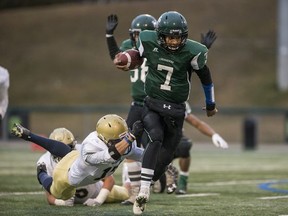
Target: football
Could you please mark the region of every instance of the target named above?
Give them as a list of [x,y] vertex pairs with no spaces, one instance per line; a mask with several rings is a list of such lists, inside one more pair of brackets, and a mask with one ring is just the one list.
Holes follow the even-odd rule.
[[138,50],[133,49],[129,49],[121,53],[118,58],[118,60],[121,61],[117,64],[121,66],[126,66],[131,70],[136,69],[142,65],[144,58],[140,57],[140,54]]

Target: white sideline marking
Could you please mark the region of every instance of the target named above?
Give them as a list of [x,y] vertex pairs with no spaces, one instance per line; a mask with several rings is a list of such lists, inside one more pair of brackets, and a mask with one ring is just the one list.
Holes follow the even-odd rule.
[[270,180],[264,179],[266,180],[247,180],[233,181],[219,182],[215,182],[199,183],[191,183],[196,186],[198,185],[203,186],[201,185],[210,186],[219,186],[234,185],[238,185],[242,184],[240,185],[252,184],[256,184],[268,182],[277,182],[280,180]]
[[277,196],[265,197],[261,197],[257,199],[267,200],[276,199],[281,199],[288,198],[288,195],[284,196]]
[[197,194],[192,194],[180,195],[176,195],[177,198],[190,197],[198,197],[213,196],[217,196],[221,194],[215,193],[199,193]]
[[15,196],[22,195],[36,195],[45,193],[42,191],[38,191],[40,192],[0,192],[0,196],[17,195]]

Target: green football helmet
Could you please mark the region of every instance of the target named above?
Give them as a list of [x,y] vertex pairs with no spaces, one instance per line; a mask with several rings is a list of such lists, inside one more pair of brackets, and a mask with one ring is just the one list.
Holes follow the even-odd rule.
[[155,28],[157,21],[154,17],[148,14],[141,14],[134,18],[132,22],[131,21],[131,26],[129,30],[129,32],[130,38],[133,44],[134,47],[135,45],[135,37],[137,33],[138,35],[141,31],[148,30],[155,30]]
[[[188,35],[188,29],[187,22],[184,16],[179,13],[175,11],[164,12],[158,19],[158,24],[156,29],[158,36],[158,43],[162,46],[169,51],[176,51],[178,50],[185,45]],[[181,40],[180,44],[176,47],[170,47],[165,41],[166,36],[175,37],[181,36]]]

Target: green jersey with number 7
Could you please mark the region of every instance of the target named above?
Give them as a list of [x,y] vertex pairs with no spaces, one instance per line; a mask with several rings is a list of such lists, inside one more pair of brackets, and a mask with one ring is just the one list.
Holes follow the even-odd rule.
[[141,55],[147,59],[146,63],[149,69],[146,77],[145,88],[146,94],[154,98],[175,103],[182,103],[188,100],[190,91],[190,80],[192,71],[201,69],[206,65],[208,49],[202,44],[192,40],[187,39],[185,46],[176,52],[170,52],[158,43],[158,37],[156,31],[144,31],[140,33],[139,40],[137,44],[138,49]]

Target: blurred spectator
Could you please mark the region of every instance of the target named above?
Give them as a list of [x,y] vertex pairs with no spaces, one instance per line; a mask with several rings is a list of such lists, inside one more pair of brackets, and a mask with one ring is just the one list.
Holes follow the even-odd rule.
[[0,127],[1,125],[2,119],[3,119],[6,113],[8,105],[8,97],[9,79],[9,74],[8,70],[0,66]]

